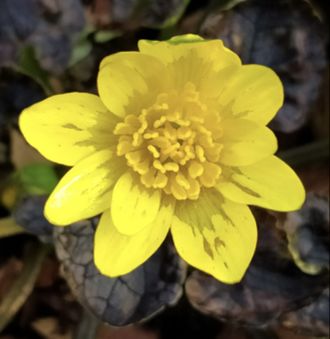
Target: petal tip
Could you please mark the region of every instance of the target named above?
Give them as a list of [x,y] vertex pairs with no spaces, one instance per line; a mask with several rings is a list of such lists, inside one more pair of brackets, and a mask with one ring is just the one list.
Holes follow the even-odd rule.
[[51,195],[46,202],[45,206],[44,207],[44,215],[45,217],[52,225],[57,226],[67,226],[71,224],[67,219],[62,217],[61,210],[55,207],[54,201],[53,200]]

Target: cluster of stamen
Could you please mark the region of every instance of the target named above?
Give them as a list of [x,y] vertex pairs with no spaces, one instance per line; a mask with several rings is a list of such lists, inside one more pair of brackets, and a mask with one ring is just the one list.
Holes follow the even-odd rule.
[[202,103],[194,85],[188,82],[181,93],[165,93],[159,94],[154,104],[150,107],[142,110],[139,115],[130,114],[125,117],[124,121],[117,124],[114,131],[115,135],[119,136],[116,155],[125,157],[129,166],[140,175],[141,182],[148,188],[163,189],[165,193],[172,194],[177,200],[192,199],[197,199],[202,187],[214,187],[221,173],[221,168],[218,163],[222,146],[219,142],[221,135],[221,129],[219,129],[219,115],[209,110],[207,106]]

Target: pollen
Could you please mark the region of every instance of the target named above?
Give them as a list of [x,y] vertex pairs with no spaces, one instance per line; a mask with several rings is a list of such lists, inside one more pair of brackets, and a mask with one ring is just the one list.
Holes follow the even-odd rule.
[[172,195],[178,200],[188,199],[193,200],[198,199],[202,187],[210,188],[215,186],[221,174],[221,168],[219,161],[222,147],[219,130],[220,117],[214,110],[210,110],[202,101],[198,92],[192,83],[187,83],[181,93],[176,92],[162,93],[158,95],[154,103],[149,107],[144,109],[138,114],[128,114],[123,121],[118,123],[114,130],[114,134],[118,136],[117,155],[125,157],[128,165],[139,175],[141,183],[147,187],[162,190],[167,194]]

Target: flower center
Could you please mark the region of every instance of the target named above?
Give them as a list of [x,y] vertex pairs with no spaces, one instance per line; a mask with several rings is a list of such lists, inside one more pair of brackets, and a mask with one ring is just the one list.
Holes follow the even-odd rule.
[[139,174],[142,184],[149,188],[163,189],[166,194],[172,194],[177,200],[197,199],[202,187],[214,187],[221,173],[221,168],[218,163],[222,146],[219,142],[222,133],[219,127],[220,116],[201,102],[200,97],[193,84],[187,83],[181,93],[172,92],[159,94],[152,106],[141,111],[140,115],[127,115],[123,122],[118,123],[114,130],[114,134],[119,136],[117,151],[117,156],[125,156],[128,165]]

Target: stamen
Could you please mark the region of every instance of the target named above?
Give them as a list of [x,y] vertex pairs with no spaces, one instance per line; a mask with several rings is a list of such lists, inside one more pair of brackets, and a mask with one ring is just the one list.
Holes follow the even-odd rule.
[[154,158],[158,158],[160,157],[160,153],[159,152],[156,148],[156,147],[152,145],[148,145],[150,146],[147,146],[147,148],[153,156]]
[[188,172],[191,178],[195,179],[201,175],[203,174],[204,168],[202,164],[196,161],[191,161],[188,168]]
[[220,120],[216,109],[209,109],[205,103],[201,102],[199,94],[192,83],[187,83],[181,93],[172,92],[159,94],[153,105],[143,109],[140,114],[128,114],[123,121],[117,124],[113,133],[118,136],[117,156],[125,156],[128,165],[140,176],[141,183],[149,188],[160,189],[166,194],[171,194],[176,200],[198,199],[202,187],[210,188],[215,186],[221,174],[221,168],[218,163],[222,147],[219,136],[221,129],[218,125]]

